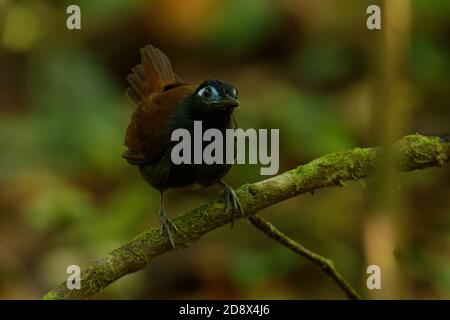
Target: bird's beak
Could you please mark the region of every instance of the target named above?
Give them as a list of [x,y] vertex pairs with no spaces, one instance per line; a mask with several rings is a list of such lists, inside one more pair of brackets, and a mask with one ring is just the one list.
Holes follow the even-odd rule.
[[237,108],[240,106],[240,102],[236,98],[229,96],[225,97],[227,98],[222,99],[219,103],[221,106],[226,107]]

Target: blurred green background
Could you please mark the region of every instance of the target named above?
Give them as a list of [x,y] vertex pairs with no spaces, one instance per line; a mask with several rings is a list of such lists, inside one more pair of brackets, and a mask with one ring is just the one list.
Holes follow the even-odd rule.
[[[167,53],[179,75],[196,84],[206,79],[223,79],[239,88],[241,105],[236,117],[241,128],[280,128],[280,172],[331,152],[389,142],[407,133],[450,131],[450,2],[445,0],[340,1],[334,0],[114,0],[78,1],[40,0],[16,1],[0,0],[0,299],[35,299],[65,280],[67,265],[76,264],[82,267],[158,223],[158,193],[145,183],[137,171],[122,159],[124,134],[134,106],[125,99],[126,76],[139,61],[139,49],[149,42]],[[365,298],[450,299],[450,169],[446,167],[352,183],[295,198],[266,209],[262,214],[290,236],[312,250],[334,260],[336,267]],[[106,299],[200,298],[335,299],[346,298],[333,282],[315,266],[267,238],[245,221],[239,221],[232,231],[228,226],[209,234],[191,248],[162,256],[145,270],[119,280],[95,297]],[[175,190],[167,192],[166,209],[172,217],[218,196],[218,187],[202,190]],[[225,180],[233,186],[260,180],[259,166],[235,166]],[[82,13],[82,31],[71,31],[66,29],[66,6],[78,3]],[[382,31],[366,29],[366,9],[369,4],[382,5]],[[366,289],[366,267],[374,263],[382,267],[382,289],[370,291]]]

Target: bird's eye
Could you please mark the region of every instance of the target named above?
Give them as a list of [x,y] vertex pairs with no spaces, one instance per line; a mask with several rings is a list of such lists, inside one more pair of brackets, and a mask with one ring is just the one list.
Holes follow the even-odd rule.
[[205,87],[200,90],[199,89],[198,95],[204,97],[208,98],[214,96],[214,97],[218,96],[218,91],[212,86],[209,86]]
[[233,88],[231,91],[231,95],[235,98],[237,98],[237,90]]

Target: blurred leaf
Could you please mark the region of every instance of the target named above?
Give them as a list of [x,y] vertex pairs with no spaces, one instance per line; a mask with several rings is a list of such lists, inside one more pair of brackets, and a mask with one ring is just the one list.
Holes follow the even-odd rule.
[[[344,150],[353,146],[354,144],[349,127],[346,123],[346,119],[336,112],[332,97],[322,97],[314,95],[304,95],[294,88],[284,87],[272,87],[259,103],[261,106],[265,106],[265,109],[271,111],[266,114],[263,113],[259,116],[267,117],[266,126],[280,129],[280,153],[285,155],[313,157],[336,151]],[[274,109],[273,106],[280,106]]]
[[423,37],[414,37],[412,42],[410,51],[409,64],[412,71],[412,75],[418,85],[424,88],[440,88],[444,91],[448,92],[448,82],[450,79],[450,62],[449,58],[450,54],[449,49],[437,42]]
[[219,54],[234,56],[244,53],[260,45],[275,32],[275,27],[280,19],[280,11],[276,3],[270,0],[248,0],[244,1],[238,0],[226,0],[221,8],[214,26],[209,29],[209,33],[207,45],[215,48]]
[[[448,22],[448,18],[450,14],[450,1],[434,0],[423,1],[421,0],[412,0],[411,2],[413,9],[414,7],[414,12],[421,14],[425,14],[430,15],[434,17],[440,17],[445,18]],[[417,20],[420,21],[422,20]]]
[[112,80],[111,76],[88,52],[75,48],[55,49],[36,54],[31,61],[30,94],[30,101],[35,111],[36,132],[43,157],[53,165],[59,167],[85,168],[90,166],[103,173],[107,173],[124,164],[120,156],[123,150],[122,143],[128,117],[121,91]]
[[41,18],[33,7],[25,4],[17,4],[17,3],[9,6],[4,15],[3,30],[0,29],[2,38],[2,45],[9,49],[19,51],[24,51],[30,48],[39,38],[42,32],[42,23]]
[[119,18],[123,19],[132,16],[139,7],[141,0],[97,0],[93,1],[87,0],[79,0],[75,2],[71,0],[65,0],[65,7],[74,4],[80,6],[82,14],[82,22],[85,27],[96,27],[100,25],[109,25],[113,23],[115,19]]
[[27,205],[26,213],[26,222],[34,229],[41,232],[46,232],[56,230],[63,230],[63,227],[72,225],[77,221],[84,221],[92,214],[94,209],[88,196],[78,189],[65,185],[62,181],[51,178],[46,179],[42,176],[40,188],[33,202]]
[[291,72],[295,78],[302,80],[305,84],[316,86],[322,86],[335,83],[349,76],[356,68],[357,60],[353,57],[351,52],[340,43],[336,43],[332,41],[322,41],[310,44],[293,57]]
[[233,259],[230,272],[233,280],[243,287],[253,286],[264,282],[271,278],[275,274],[280,277],[285,275],[306,261],[302,259],[284,247],[277,245],[273,245],[263,251],[255,250],[248,250],[242,249],[238,251]]

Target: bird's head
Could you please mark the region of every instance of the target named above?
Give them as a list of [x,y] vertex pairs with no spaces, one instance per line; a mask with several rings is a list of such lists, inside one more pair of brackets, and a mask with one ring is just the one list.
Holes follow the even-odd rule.
[[207,80],[198,86],[198,87],[193,94],[193,98],[195,99],[197,105],[201,107],[204,111],[232,113],[235,108],[239,107],[240,103],[237,97],[238,94],[236,89],[231,85],[219,80]]

